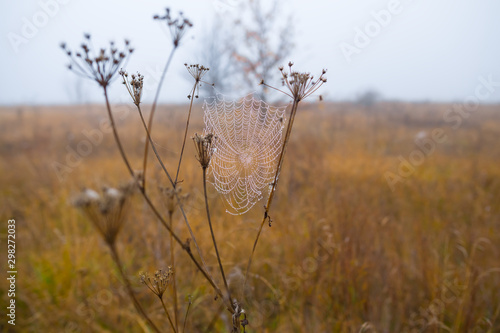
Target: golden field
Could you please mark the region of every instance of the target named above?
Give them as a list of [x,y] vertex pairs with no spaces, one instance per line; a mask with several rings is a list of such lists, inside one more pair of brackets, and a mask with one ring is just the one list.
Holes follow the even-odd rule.
[[[392,103],[386,102],[367,108],[349,103],[300,105],[271,212],[272,227],[266,225],[257,248],[248,285],[243,290],[243,276],[263,212],[263,201],[242,217],[229,215],[213,186],[209,185],[210,208],[221,255],[233,294],[245,308],[250,323],[246,332],[500,332],[500,106],[481,106],[477,111],[458,118],[451,105]],[[1,259],[2,267],[6,267],[7,219],[16,219],[16,330],[2,318],[0,326],[4,332],[147,332],[147,328],[125,293],[118,271],[98,233],[81,213],[70,205],[71,198],[83,187],[98,189],[105,185],[115,186],[129,178],[107,125],[104,106],[1,107],[0,111]],[[141,303],[158,326],[170,333],[160,302],[139,282],[139,272],[168,267],[170,258],[169,238],[140,196],[136,194],[125,226],[118,238],[118,250]],[[225,332],[230,330],[230,316],[184,252],[178,246],[174,247],[181,319],[185,314],[189,297],[192,301],[185,332]],[[190,193],[185,207],[196,236],[215,277],[219,277],[204,208],[201,168],[196,160],[193,144],[189,138],[181,172],[183,193]],[[182,140],[187,106],[160,106],[152,135],[168,168],[175,169]],[[124,147],[135,169],[141,169],[145,136],[138,114],[131,108],[117,105],[114,109]],[[148,174],[150,196],[163,208],[158,187],[169,185],[151,153]],[[200,104],[193,111],[189,136],[204,129]],[[190,238],[180,212],[174,214],[174,227],[183,239]],[[3,310],[8,305],[7,284],[2,277],[0,300]],[[387,182],[388,175],[401,177],[392,180],[393,188]],[[79,148],[86,148],[84,156],[74,155]],[[167,306],[173,306],[170,292],[166,296]],[[87,138],[93,132],[94,144]]]

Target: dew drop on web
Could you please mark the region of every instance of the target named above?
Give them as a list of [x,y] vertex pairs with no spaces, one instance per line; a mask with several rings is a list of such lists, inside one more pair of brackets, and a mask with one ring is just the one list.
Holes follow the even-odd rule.
[[257,201],[261,199],[264,193],[269,193],[270,185],[274,180],[277,164],[282,144],[282,134],[285,111],[287,106],[275,107],[269,105],[251,94],[237,101],[227,99],[219,93],[215,97],[205,100],[203,107],[205,124],[205,133],[213,133],[217,138],[213,155],[209,167],[210,181],[225,200],[228,213],[237,215],[245,213],[253,207]]

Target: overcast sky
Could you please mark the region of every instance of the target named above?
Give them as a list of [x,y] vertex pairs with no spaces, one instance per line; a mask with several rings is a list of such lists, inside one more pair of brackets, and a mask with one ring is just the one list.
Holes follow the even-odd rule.
[[[500,0],[339,0],[321,1],[288,0],[281,3],[280,12],[294,14],[295,48],[290,58],[300,70],[315,73],[328,67],[328,82],[320,92],[330,100],[352,99],[369,88],[378,91],[387,99],[419,101],[463,101],[475,93],[476,88],[483,80],[490,81],[491,94],[483,102],[500,102]],[[66,41],[71,48],[80,45],[84,31],[93,34],[95,45],[129,37],[136,49],[126,69],[140,72],[153,77],[159,74],[171,47],[170,40],[158,23],[152,20],[152,14],[161,13],[169,5],[175,12],[182,10],[194,24],[172,64],[161,98],[161,102],[184,102],[191,83],[186,78],[183,63],[196,63],[202,58],[198,41],[212,23],[216,13],[231,13],[240,0],[186,0],[182,1],[122,0],[24,0],[20,1],[2,1],[0,5],[0,60],[3,78],[0,82],[0,105],[70,103],[78,101],[75,92],[79,88],[89,100],[100,101],[103,95],[93,82],[80,80],[65,68],[67,59],[59,47],[60,41]],[[123,90],[114,89],[112,93],[115,99],[123,98]],[[146,93],[146,102],[152,100],[152,82]]]

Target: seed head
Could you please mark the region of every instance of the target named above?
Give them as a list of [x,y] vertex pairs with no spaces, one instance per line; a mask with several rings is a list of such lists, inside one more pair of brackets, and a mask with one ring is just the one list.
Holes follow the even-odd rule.
[[205,135],[200,135],[196,133],[193,139],[197,153],[197,158],[201,165],[203,169],[208,168],[210,161],[214,151],[214,146],[216,138],[213,134],[210,133]]
[[145,284],[151,291],[161,299],[163,296],[173,277],[174,273],[173,269],[169,266],[167,271],[157,270],[152,277],[147,273],[141,272],[140,277],[141,283]]
[[292,71],[293,63],[289,62],[289,74],[282,72],[282,80],[284,85],[288,87],[294,99],[299,101],[309,96],[315,92],[322,84],[326,82],[326,78],[324,76],[327,70],[323,70],[318,80],[314,81],[314,77],[309,73],[303,73]]
[[82,77],[89,78],[96,81],[101,87],[107,87],[115,77],[121,65],[127,62],[129,55],[134,51],[129,46],[128,40],[125,40],[123,50],[118,50],[115,46],[114,42],[111,41],[108,48],[102,48],[96,53],[94,53],[89,45],[91,45],[91,36],[88,34],[84,34],[85,42],[80,45],[81,51],[75,52],[68,50],[66,44],[62,42],[61,47],[70,59],[69,69]]
[[194,77],[197,82],[201,81],[202,77],[209,71],[209,68],[202,66],[204,65],[195,64],[187,65],[189,64],[184,64],[189,73]]
[[[197,64],[191,65],[184,64],[186,68],[191,75],[195,80],[197,93],[195,96],[198,99],[199,87],[201,84],[201,82],[208,83],[204,81],[202,81],[202,77],[209,71],[209,68],[205,67],[202,65]],[[192,98],[189,94],[188,99]]]
[[268,85],[262,81],[261,84],[271,88],[279,91],[287,95],[296,101],[300,101],[308,97],[314,93],[320,88],[323,83],[326,83],[327,79],[323,76],[327,73],[324,68],[320,76],[316,81],[310,73],[303,73],[292,71],[293,62],[289,62],[288,65],[289,70],[285,71],[284,67],[280,65],[279,69],[282,75],[282,85],[287,87],[290,93],[283,91]]
[[101,195],[92,189],[85,188],[72,200],[72,204],[83,212],[97,229],[108,245],[113,245],[122,227],[127,214],[129,199],[133,191],[132,185],[127,184],[117,188],[103,187]]
[[133,74],[129,76],[126,71],[120,70],[118,74],[122,76],[123,82],[122,82],[126,87],[129,93],[133,100],[133,103],[138,106],[141,102],[142,95],[144,82],[144,76],[137,72],[137,74]]
[[193,25],[189,20],[184,17],[182,12],[180,12],[178,17],[174,19],[171,16],[169,8],[166,8],[166,14],[162,16],[158,15],[154,15],[153,18],[155,20],[165,20],[170,31],[171,36],[174,47],[178,46],[182,38],[185,34],[188,28],[191,28]]

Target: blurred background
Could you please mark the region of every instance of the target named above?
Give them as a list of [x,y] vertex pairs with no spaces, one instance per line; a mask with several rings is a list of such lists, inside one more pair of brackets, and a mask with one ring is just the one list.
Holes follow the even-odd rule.
[[[261,80],[282,89],[278,67],[294,61],[294,69],[318,76],[325,67],[328,82],[299,106],[271,211],[272,223],[265,224],[245,288],[244,273],[263,214],[264,201],[260,201],[246,215],[228,215],[223,200],[211,183],[208,187],[208,199],[219,249],[232,292],[248,314],[247,332],[500,332],[500,87],[500,2],[493,0],[363,0],[355,1],[247,0],[135,1],[24,0],[0,2],[0,60],[3,78],[0,82],[0,267],[6,267],[7,219],[16,219],[16,294],[11,296],[5,278],[0,285],[0,306],[3,310],[13,296],[16,301],[16,327],[0,318],[0,332],[151,332],[133,306],[109,250],[88,218],[71,205],[76,194],[87,188],[115,187],[130,180],[111,133],[102,90],[93,80],[81,78],[67,69],[68,58],[59,45],[64,41],[70,50],[77,50],[88,32],[97,48],[114,41],[119,48],[126,37],[135,49],[124,69],[145,75],[142,109],[147,116],[173,43],[166,22],[153,20],[154,14],[164,15],[167,6],[175,18],[180,11],[192,22],[174,55],[161,91],[152,136],[169,171],[175,168],[179,159],[193,81],[183,64],[201,64],[211,68],[203,84],[193,107],[180,177],[186,213],[211,272],[222,285],[206,219],[201,170],[190,138],[204,129],[202,101],[218,92],[237,100],[250,92],[272,104],[289,104],[287,96],[258,84]],[[139,272],[168,267],[174,257],[178,296],[169,288],[164,298],[170,312],[178,298],[178,318],[187,318],[185,332],[230,332],[231,316],[178,244],[170,244],[169,235],[139,195],[130,198],[129,210],[115,246],[138,301],[162,332],[171,329],[158,300],[140,283]],[[134,171],[142,168],[146,137],[139,115],[119,78],[110,87],[110,98],[117,129]],[[161,188],[171,186],[151,152],[147,164],[148,193],[164,217],[169,209]],[[172,216],[173,228],[182,240],[191,238],[179,211]]]
[[[81,43],[84,33],[91,33],[97,45],[113,40],[120,42],[125,38],[130,39],[136,51],[127,67],[129,72],[139,71],[146,76],[146,83],[153,87],[160,75],[171,46],[164,23],[152,20],[153,14],[163,14],[167,5],[175,13],[182,11],[194,24],[173,62],[169,78],[176,83],[162,93],[161,102],[183,102],[189,86],[188,75],[182,67],[184,63],[203,63],[225,79],[218,82],[218,89],[228,93],[244,88],[249,91],[257,90],[260,79],[252,78],[251,85],[234,74],[240,69],[234,53],[250,57],[255,64],[259,62],[257,43],[264,41],[267,66],[270,57],[277,56],[278,60],[270,66],[270,71],[277,72],[276,67],[293,60],[299,69],[316,73],[327,67],[330,83],[321,92],[329,100],[352,100],[368,90],[374,90],[387,100],[428,101],[461,101],[474,90],[479,75],[499,77],[500,44],[497,39],[500,25],[496,15],[500,9],[500,4],[495,0],[466,1],[399,0],[353,1],[268,1],[250,5],[242,0],[176,1],[165,2],[149,1],[36,1],[2,3],[1,35],[0,46],[5,80],[0,81],[0,103],[5,105],[22,104],[48,104],[100,102],[100,92],[91,82],[79,80],[65,69],[66,57],[58,46],[63,41],[75,49]],[[484,102],[499,102],[500,94],[497,90]],[[279,85],[278,77],[269,74],[273,84]],[[145,101],[152,100],[153,92],[148,92]]]

